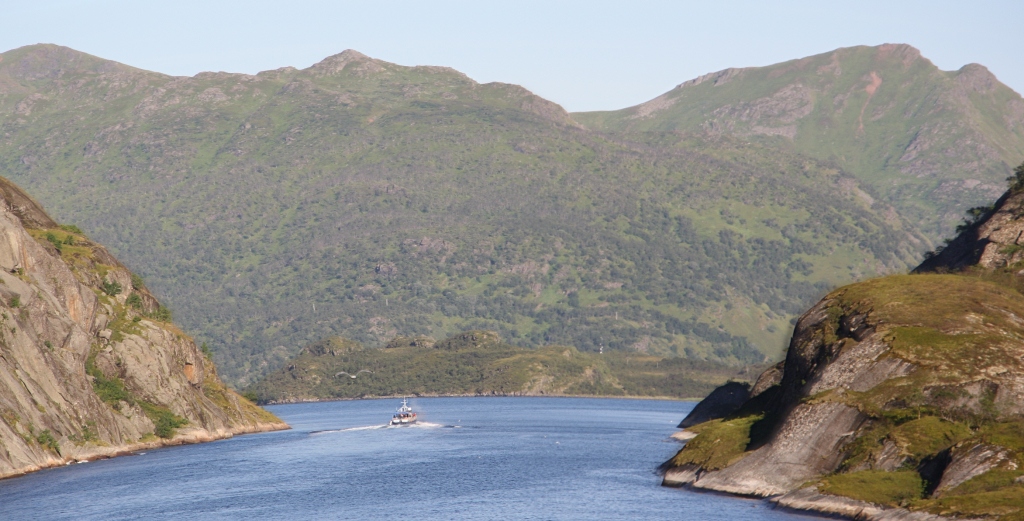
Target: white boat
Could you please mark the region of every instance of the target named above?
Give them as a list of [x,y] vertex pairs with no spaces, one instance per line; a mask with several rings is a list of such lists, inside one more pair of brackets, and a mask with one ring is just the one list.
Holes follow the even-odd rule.
[[407,405],[407,399],[403,399],[402,405],[393,416],[390,422],[390,425],[410,425],[416,423],[417,419],[417,414]]

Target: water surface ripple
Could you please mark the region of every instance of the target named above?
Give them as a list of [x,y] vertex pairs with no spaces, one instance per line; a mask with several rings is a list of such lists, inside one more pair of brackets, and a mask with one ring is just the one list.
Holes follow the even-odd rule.
[[294,430],[243,436],[211,443],[154,450],[140,455],[67,466],[0,481],[0,519],[162,519],[176,517],[195,519],[373,519],[404,517],[419,519],[540,520],[596,519],[609,520],[780,520],[818,519],[772,508],[764,501],[660,487],[653,469],[679,449],[668,437],[693,403],[664,401],[567,398],[422,398],[410,400],[424,424],[410,427],[385,427],[398,400],[366,400],[272,406],[268,408],[292,425]]

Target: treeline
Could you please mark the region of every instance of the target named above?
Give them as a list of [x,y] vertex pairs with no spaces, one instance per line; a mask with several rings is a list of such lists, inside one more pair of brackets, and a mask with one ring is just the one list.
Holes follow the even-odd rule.
[[270,373],[247,389],[247,396],[261,403],[403,395],[583,395],[695,398],[703,396],[729,378],[749,378],[757,374],[754,369],[745,371],[718,363],[615,352],[603,353],[582,353],[573,347],[549,346],[533,349],[515,347],[502,341],[496,333],[485,331],[468,331],[436,343],[426,338],[396,338],[384,348],[364,348],[361,344],[335,337],[311,344],[281,369]]

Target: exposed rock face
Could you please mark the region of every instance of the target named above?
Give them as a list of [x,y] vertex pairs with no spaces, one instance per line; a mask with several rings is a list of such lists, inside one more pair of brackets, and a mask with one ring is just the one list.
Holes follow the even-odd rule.
[[719,471],[709,473],[693,483],[695,487],[746,495],[769,496],[789,492],[810,479],[830,472],[837,468],[844,455],[841,450],[864,421],[864,417],[857,409],[841,403],[799,404],[787,415],[778,432],[773,435],[769,443],[733,465]]
[[1011,192],[1007,193],[997,201],[991,210],[977,223],[968,227],[936,255],[925,260],[915,270],[916,272],[957,271],[974,266],[990,269],[1008,266],[1024,259],[1024,191]]
[[949,490],[953,489],[975,477],[1008,463],[1011,459],[1010,451],[1001,447],[985,444],[973,445],[969,444],[956,449],[951,461],[943,472],[941,480],[936,488],[935,492],[940,494]]
[[[687,426],[696,436],[664,467],[666,484],[757,496],[778,496],[778,504],[862,519],[940,519],[933,514],[944,513],[968,516],[1024,511],[1024,489],[1017,490],[1011,479],[1023,473],[1024,423],[1024,298],[1015,290],[974,277],[951,275],[908,275],[883,278],[838,289],[799,318],[779,381],[769,369],[763,379],[779,383],[765,390],[762,382],[755,386],[760,393],[723,418]],[[905,499],[879,498],[864,490],[886,490],[888,475],[910,480],[911,510],[892,508],[907,505]],[[1021,498],[997,507],[983,506],[996,493]]]
[[214,440],[238,433],[287,428],[286,424],[224,387],[211,364],[189,338],[163,318],[159,303],[129,271],[100,246],[90,242],[73,229],[63,231],[30,197],[5,179],[0,179],[0,478],[74,461],[114,455],[134,448]]
[[798,510],[806,510],[864,521],[941,521],[947,518],[922,512],[912,512],[899,508],[894,509],[863,501],[832,495],[818,493],[813,487],[809,487],[794,491],[770,500],[777,505]]

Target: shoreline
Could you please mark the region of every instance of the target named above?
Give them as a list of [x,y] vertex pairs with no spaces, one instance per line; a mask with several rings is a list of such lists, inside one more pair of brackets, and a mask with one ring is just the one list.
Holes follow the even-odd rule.
[[[908,510],[904,508],[885,506],[845,497],[820,493],[813,487],[804,487],[781,494],[766,494],[753,491],[745,493],[734,490],[725,490],[712,486],[702,486],[698,484],[700,479],[706,472],[692,466],[667,469],[663,474],[662,486],[668,488],[683,488],[694,492],[750,499],[760,499],[771,503],[774,507],[799,513],[810,513],[830,518],[849,519],[859,521],[956,521],[950,518],[924,512]],[[676,435],[686,431],[679,431],[669,438],[680,440]]]
[[409,394],[402,394],[375,396],[332,398],[311,398],[265,401],[256,404],[260,406],[283,405],[305,403],[390,399],[413,398],[433,398],[464,397],[468,398],[485,397],[546,398],[584,398],[638,400],[671,401],[688,402],[698,402],[704,398],[700,397],[685,398],[666,396],[633,396],[611,395],[582,395],[560,394],[529,394],[507,393],[413,393]]
[[854,520],[859,521],[957,521],[957,520],[925,512],[913,511],[897,507],[890,507],[835,495],[821,494],[811,487],[795,490],[785,494],[766,496],[755,494],[745,494],[695,486],[691,483],[663,481],[662,487],[685,489],[692,492],[746,499],[760,499],[772,504],[774,508],[798,513],[819,515],[825,518]]
[[152,450],[160,448],[204,443],[232,438],[239,435],[279,431],[292,429],[287,423],[267,423],[259,423],[212,431],[200,428],[183,429],[172,438],[143,441],[117,446],[97,446],[81,448],[81,450],[73,451],[73,455],[49,458],[45,463],[29,465],[0,473],[0,479],[10,479],[47,469],[131,455],[144,450]]
[[[663,484],[664,487],[685,489],[692,492],[746,499],[760,499],[772,504],[774,508],[796,513],[820,515],[825,518],[838,519],[847,519],[857,521],[958,521],[958,520],[924,512],[912,511],[897,507],[890,507],[839,496],[822,494],[811,488],[803,488],[782,495],[764,496],[753,494],[743,494],[718,490],[711,488],[701,488],[686,484]],[[959,521],[972,521],[969,519],[959,519]]]

